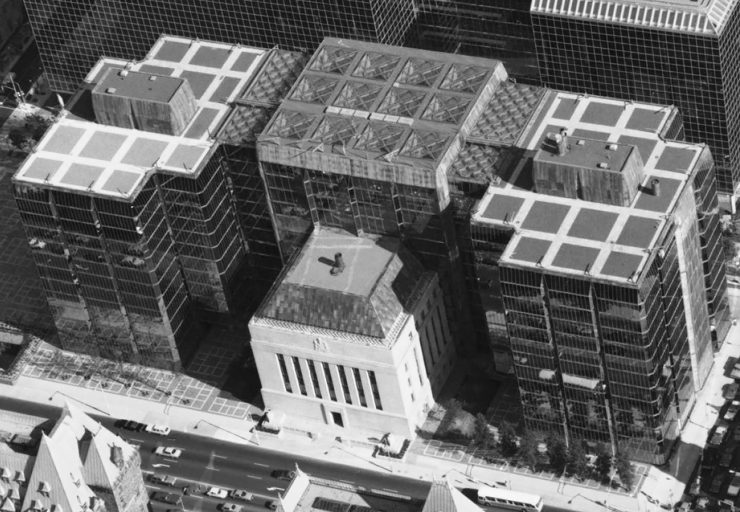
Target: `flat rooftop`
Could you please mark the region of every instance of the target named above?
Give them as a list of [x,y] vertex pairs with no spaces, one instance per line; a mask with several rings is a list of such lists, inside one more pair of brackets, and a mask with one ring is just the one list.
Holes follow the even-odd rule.
[[185,82],[184,78],[160,75],[155,73],[149,73],[134,71],[123,72],[122,68],[110,67],[95,87],[95,92],[106,92],[117,96],[147,100],[162,103],[167,103]]
[[589,0],[574,2],[570,0],[532,0],[531,12],[589,19],[624,24],[642,26],[646,28],[717,35],[723,31],[729,17],[734,10],[738,0]]
[[[644,163],[644,178],[632,203],[626,207],[538,194],[532,190],[531,159],[521,158],[511,171],[492,184],[479,204],[473,217],[474,222],[500,226],[515,232],[501,258],[501,263],[540,268],[567,274],[588,274],[597,278],[618,282],[637,281],[660,232],[666,227],[667,217],[674,209],[704,150],[704,145],[664,140],[661,134],[673,109],[656,105],[633,103],[561,92],[551,92],[541,103],[542,108],[531,118],[527,128],[515,144],[529,153],[542,148],[548,132],[559,133],[562,128],[568,130],[572,154],[580,137],[590,137],[581,149],[595,152],[592,156],[575,154],[579,161],[590,162],[592,158],[600,160],[607,145],[616,144],[618,151],[627,152],[627,148],[637,147]],[[654,195],[650,187],[651,181],[657,178],[660,183],[660,195]]]
[[[168,36],[162,36],[144,59],[138,62],[130,62],[117,59],[101,59],[87,76],[85,85],[60,118],[49,130],[15,174],[13,181],[130,201],[150,173],[155,171],[178,175],[192,175],[197,173],[215,145],[212,135],[231,110],[230,104],[248,84],[265,50]],[[124,68],[129,71],[124,81],[114,86],[119,94],[150,94],[157,97],[164,97],[186,78],[197,100],[197,111],[181,136],[174,136],[97,124],[92,117],[83,114],[85,92],[96,86],[101,87],[117,75],[108,73],[111,68]],[[136,90],[147,76],[145,90]],[[151,75],[158,77],[155,81],[148,81]],[[154,84],[163,84],[154,86],[152,92],[147,89]]]
[[[382,245],[372,238],[356,237],[328,230],[322,230],[321,236],[312,239],[285,277],[283,282],[335,291],[353,295],[368,296],[396,253],[397,245]],[[331,276],[335,253],[341,253],[346,267],[343,273]],[[385,243],[390,243],[391,239],[388,239]]]
[[539,161],[605,171],[620,172],[631,153],[636,149],[633,145],[612,143],[576,137],[567,137],[566,142],[568,149],[564,155],[559,155],[557,151],[544,150],[538,153],[537,160]]

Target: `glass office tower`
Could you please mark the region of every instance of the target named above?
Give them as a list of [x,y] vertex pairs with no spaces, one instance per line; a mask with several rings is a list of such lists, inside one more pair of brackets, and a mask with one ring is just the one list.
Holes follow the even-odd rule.
[[73,92],[96,61],[103,56],[128,59],[141,59],[161,34],[165,34],[268,48],[275,47],[312,52],[326,35],[392,44],[404,44],[415,17],[412,0],[309,0],[298,2],[291,0],[144,0],[135,2],[122,0],[25,0],[26,8],[52,89],[67,92]]
[[539,84],[539,76],[528,2],[524,0],[420,0],[418,4],[419,9],[418,24],[418,44],[421,48],[467,55],[498,59],[504,61],[508,74],[519,81],[531,84]]
[[740,23],[740,8],[737,1],[709,0],[705,2],[647,1],[638,3],[623,0],[571,2],[567,0],[533,0],[531,7],[532,23],[542,83],[546,86],[581,93],[678,106],[684,118],[686,139],[693,142],[710,144],[717,167],[717,184],[720,194],[733,195],[740,181],[740,83],[738,77],[740,62],[737,40]]

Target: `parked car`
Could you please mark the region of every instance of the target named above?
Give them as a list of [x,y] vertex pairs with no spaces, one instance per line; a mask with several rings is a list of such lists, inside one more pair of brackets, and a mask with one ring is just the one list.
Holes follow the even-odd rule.
[[163,475],[154,473],[149,477],[152,482],[162,485],[171,486],[175,486],[176,482],[176,478],[172,476],[168,475]]
[[120,428],[133,431],[139,431],[144,428],[145,428],[145,425],[136,421],[131,420],[127,420],[122,423],[122,424]]
[[205,493],[209,489],[205,485],[197,483],[187,485],[183,489],[183,493],[186,495],[201,495]]
[[219,487],[209,487],[207,491],[206,490],[206,495],[212,497],[216,498],[223,499],[227,498],[229,494],[227,490]]
[[727,450],[729,451],[724,451],[721,456],[719,462],[719,466],[724,468],[728,468],[730,465],[733,459],[733,451]]
[[715,430],[714,433],[710,439],[709,444],[711,445],[718,446],[722,444],[728,431],[727,426],[723,425],[718,425]]
[[182,450],[177,448],[171,447],[167,447],[159,446],[153,451],[156,455],[168,457],[176,459],[180,457],[182,453]]
[[722,418],[728,421],[733,421],[737,415],[740,410],[740,400],[733,400]]
[[715,476],[711,483],[709,490],[710,493],[715,493],[713,494],[719,493],[720,490],[724,481],[724,475],[720,474]]
[[242,510],[242,506],[237,504],[229,503],[223,503],[220,507],[223,512],[241,512]]
[[281,480],[292,481],[296,475],[295,471],[289,470],[275,470],[270,474],[273,478]]
[[231,498],[234,499],[246,501],[252,501],[254,497],[253,494],[245,490],[240,489],[231,491]]
[[265,503],[265,507],[269,509],[270,510],[275,511],[277,508],[277,502],[274,500],[267,500]]
[[181,496],[177,494],[156,491],[151,494],[151,499],[155,501],[159,501],[164,503],[176,505],[182,505],[182,500]]
[[171,431],[170,427],[163,425],[154,424],[150,424],[145,427],[146,432],[147,432],[163,436],[169,435]]

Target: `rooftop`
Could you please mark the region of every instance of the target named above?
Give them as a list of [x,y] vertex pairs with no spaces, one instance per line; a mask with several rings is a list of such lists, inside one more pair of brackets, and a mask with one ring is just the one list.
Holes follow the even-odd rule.
[[[426,285],[428,279],[422,266],[395,238],[375,237],[360,237],[329,229],[316,229],[291,265],[287,267],[260,308],[256,316],[301,325],[384,339],[390,336],[399,321],[405,318],[420,286]],[[337,252],[341,254],[346,269],[336,275],[332,275]],[[387,339],[391,344],[395,339]]]
[[636,149],[632,144],[619,144],[576,137],[567,137],[565,141],[568,148],[564,155],[559,155],[557,151],[540,151],[537,157],[540,161],[598,170],[608,172],[620,172],[631,153]]
[[724,30],[738,0],[583,0],[575,2],[571,0],[532,0],[531,12],[577,17],[623,24],[636,25],[651,28],[681,32],[690,32],[708,35],[718,35]]
[[133,71],[121,73],[121,69],[110,67],[96,85],[94,90],[125,97],[148,100],[164,103],[168,102],[179,88],[186,82],[183,78],[160,75],[155,73],[148,73]]
[[[149,174],[156,170],[167,173],[191,175],[197,173],[215,145],[212,135],[230,111],[230,102],[234,101],[250,80],[265,51],[259,49],[165,36],[161,36],[144,59],[138,62],[129,62],[116,59],[101,59],[87,76],[85,84],[58,120],[48,131],[14,176],[15,182],[33,184],[127,200],[134,196]],[[164,98],[171,94],[187,79],[197,101],[197,112],[180,137],[97,124],[85,107],[90,100],[90,90],[95,87],[114,87],[117,94]],[[124,78],[108,71],[112,68],[123,68],[129,70]]]
[[[665,140],[662,134],[674,113],[673,107],[634,103],[549,91],[517,140],[517,147],[529,154],[544,147],[547,134],[567,130],[570,149],[564,156],[554,156],[545,150],[537,154],[553,160],[566,159],[588,166],[607,158],[610,167],[619,168],[616,162],[637,148],[644,163],[644,176],[631,203],[625,206],[612,205],[541,194],[533,192],[531,158],[525,157],[503,169],[478,205],[473,221],[512,230],[513,236],[501,258],[502,264],[543,268],[558,272],[584,275],[617,282],[637,281],[660,232],[666,227],[668,218],[701,158],[708,158],[708,150],[702,145]],[[653,179],[658,179],[660,189],[656,196],[651,188]]]
[[331,161],[337,162],[336,168],[348,168],[342,162],[357,161],[381,174],[389,167],[419,171],[399,173],[398,180],[433,185],[440,171],[444,174],[453,154],[458,151],[457,135],[469,133],[483,106],[506,76],[502,64],[497,61],[376,44],[327,38],[315,53],[261,136],[259,142],[261,160],[279,163],[294,162],[299,156],[303,167],[321,170]]

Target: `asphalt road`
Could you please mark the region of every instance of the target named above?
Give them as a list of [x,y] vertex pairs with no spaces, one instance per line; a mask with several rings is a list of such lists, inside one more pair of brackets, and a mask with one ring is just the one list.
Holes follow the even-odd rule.
[[[183,505],[186,510],[200,512],[214,512],[223,501],[241,504],[245,512],[264,511],[266,502],[276,498],[277,493],[285,489],[289,482],[271,477],[272,470],[293,469],[297,462],[301,469],[314,476],[423,500],[428,493],[430,482],[360,469],[332,461],[330,452],[323,461],[283,453],[252,445],[242,445],[182,432],[172,431],[167,437],[143,432],[134,432],[115,427],[116,418],[92,415],[95,419],[130,442],[139,445],[142,462],[142,470],[148,475],[145,480],[150,491],[158,490],[182,495],[182,488],[191,483],[199,483],[230,489],[243,489],[254,494],[255,498],[251,503],[229,500],[221,500],[204,496],[183,496]],[[17,400],[7,397],[0,397],[0,409],[53,419],[58,417],[60,409],[55,406]],[[154,484],[147,477],[153,472],[174,476],[177,480],[173,488]],[[170,446],[182,449],[182,455],[177,459],[159,456],[153,453],[158,446]],[[152,507],[155,512],[163,512],[176,506],[152,501]],[[545,506],[545,512],[566,512],[562,509]]]

